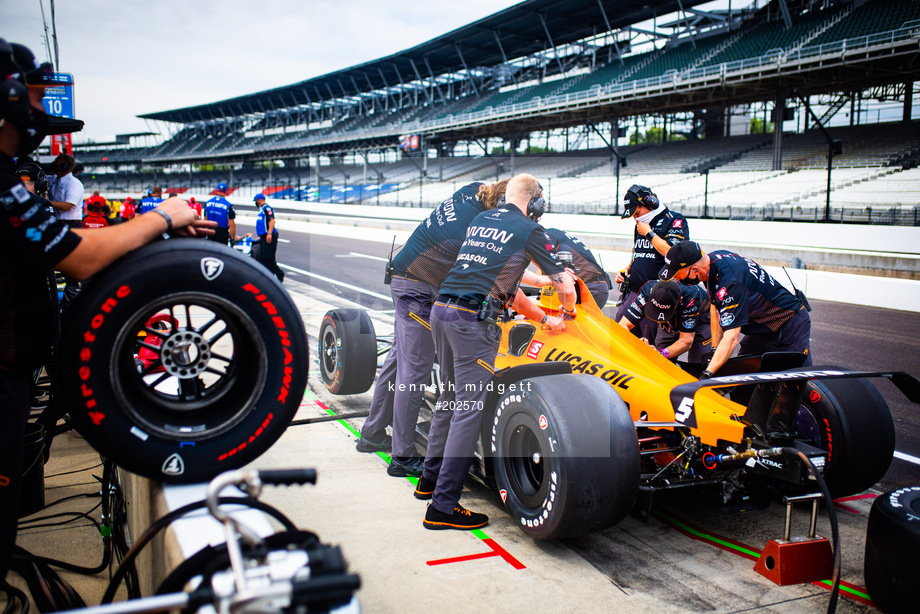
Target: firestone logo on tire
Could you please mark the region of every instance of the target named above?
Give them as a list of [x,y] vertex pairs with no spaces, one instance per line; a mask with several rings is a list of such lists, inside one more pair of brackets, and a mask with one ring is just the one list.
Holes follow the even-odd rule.
[[162,473],[174,476],[183,474],[185,469],[184,461],[178,453],[172,453],[164,462],[161,469]]
[[224,267],[224,261],[211,257],[206,257],[201,260],[201,270],[203,275],[207,281],[211,281],[217,278],[221,273]]

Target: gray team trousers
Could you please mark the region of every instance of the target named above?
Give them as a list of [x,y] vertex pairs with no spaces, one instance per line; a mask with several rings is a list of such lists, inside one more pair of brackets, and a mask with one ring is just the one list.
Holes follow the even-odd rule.
[[444,391],[432,416],[428,441],[428,453],[424,462],[423,477],[436,482],[431,506],[444,513],[452,514],[459,501],[463,485],[480,432],[485,400],[488,394],[487,385],[491,379],[500,336],[498,326],[478,319],[476,312],[453,303],[436,302],[432,310],[431,324],[435,347],[439,361]]
[[391,295],[396,308],[394,338],[393,345],[387,355],[377,381],[372,400],[369,415],[362,428],[361,438],[377,441],[382,440],[387,424],[393,424],[392,455],[399,457],[417,456],[414,441],[415,429],[425,387],[429,380],[434,360],[434,346],[428,322],[435,293],[433,287],[424,282],[394,275],[390,284]]

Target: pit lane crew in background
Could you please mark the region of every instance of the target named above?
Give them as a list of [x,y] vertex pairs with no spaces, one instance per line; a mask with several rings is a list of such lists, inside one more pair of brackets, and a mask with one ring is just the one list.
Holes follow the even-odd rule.
[[121,221],[125,221],[135,218],[136,210],[134,201],[131,197],[127,197],[122,203],[118,213],[118,217]]
[[607,302],[612,284],[610,278],[589,248],[580,240],[567,232],[553,228],[547,228],[546,233],[550,238],[557,254],[561,251],[571,252],[576,273],[586,285],[599,308],[603,308]]
[[[459,503],[463,483],[479,433],[488,383],[491,379],[500,335],[495,319],[508,304],[527,317],[540,310],[518,288],[525,270],[531,260],[551,278],[562,305],[560,315],[569,314],[574,318],[576,297],[573,280],[556,257],[542,227],[527,215],[543,211],[542,188],[533,176],[522,174],[511,179],[507,185],[505,201],[494,210],[480,213],[470,224],[456,261],[441,285],[431,313],[431,328],[445,391],[432,415],[429,433],[428,449],[419,486],[435,483],[423,524],[428,529],[474,529],[488,524],[488,516],[464,509]],[[543,314],[542,323],[556,333],[566,328],[561,318]]]
[[104,206],[105,200],[100,196],[93,196],[87,199],[86,205],[87,213],[83,219],[83,228],[103,228],[109,225],[108,221],[104,215]]
[[25,426],[30,412],[32,370],[43,363],[49,355],[55,313],[47,283],[47,272],[51,266],[77,279],[86,279],[129,251],[152,241],[169,229],[187,234],[196,234],[193,216],[184,202],[178,199],[162,205],[160,213],[115,227],[94,230],[74,229],[45,210],[39,200],[25,188],[14,171],[13,156],[26,156],[38,147],[48,132],[48,118],[41,103],[46,87],[56,85],[51,64],[39,65],[26,47],[0,40],[0,213],[0,316],[0,502],[0,588],[4,585],[16,534],[23,467],[23,442]]
[[696,242],[683,241],[674,245],[667,253],[665,266],[660,273],[661,279],[674,279],[683,284],[705,283],[711,300],[712,345],[714,353],[700,379],[709,378],[724,365],[738,341],[741,333],[740,354],[759,354],[774,351],[802,352],[806,357],[804,367],[813,364],[810,352],[810,317],[804,303],[780,284],[753,260],[725,250],[704,253]]
[[[660,202],[647,186],[633,185],[627,191],[624,197],[624,219],[631,216],[635,219],[633,259],[624,270],[617,273],[615,277],[616,283],[623,284],[628,280],[628,287],[623,287],[624,293],[619,303],[615,318],[618,322],[635,299],[640,288],[649,280],[655,280],[664,263],[664,256],[672,245],[679,241],[690,239],[687,221],[681,214],[671,211]],[[633,333],[638,336],[639,330],[634,328]]]
[[81,181],[75,177],[72,173],[76,163],[73,157],[61,152],[52,163],[51,170],[55,175],[50,182],[50,199],[56,211],[55,215],[73,228],[78,228],[82,227],[84,187]]
[[196,201],[195,197],[190,197],[188,201],[189,205],[196,213],[198,219],[202,219],[202,207],[200,203]]
[[150,189],[147,196],[141,200],[136,209],[136,214],[141,215],[146,213],[155,209],[163,202],[162,195],[162,188],[158,186]]
[[28,191],[40,199],[48,212],[53,214],[54,210],[51,202],[47,200],[49,185],[46,175],[40,165],[27,156],[22,156],[17,161],[17,167],[15,173],[22,182]]
[[216,187],[216,195],[211,198],[205,203],[203,212],[205,219],[217,222],[217,231],[209,239],[231,246],[236,237],[235,212],[233,206],[226,198],[228,188],[225,183],[219,183]]
[[711,350],[710,303],[706,290],[700,285],[685,286],[675,281],[652,280],[643,285],[633,302],[618,323],[626,329],[641,328],[641,338],[652,344],[667,358],[673,361],[686,352],[688,363],[699,364]]
[[277,264],[276,255],[279,235],[276,225],[273,209],[267,202],[263,193],[255,194],[254,201],[259,208],[256,224],[256,234],[259,238],[258,260],[276,276],[282,283],[284,279],[284,273]]
[[[428,217],[416,227],[406,244],[392,260],[390,290],[396,310],[393,344],[386,357],[376,384],[369,413],[355,448],[360,452],[392,451],[387,473],[392,477],[421,476],[423,458],[419,457],[414,441],[416,424],[424,390],[434,363],[434,346],[429,319],[438,288],[455,262],[470,222],[481,212],[494,209],[505,192],[508,179],[489,185],[477,182],[462,187],[432,211]],[[415,496],[430,497],[434,484],[425,486],[420,482]],[[393,426],[392,441],[388,440],[385,429],[389,423]]]

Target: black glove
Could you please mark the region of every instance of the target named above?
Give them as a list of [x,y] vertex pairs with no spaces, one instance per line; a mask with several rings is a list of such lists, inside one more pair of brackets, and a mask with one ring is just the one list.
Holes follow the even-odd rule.
[[710,379],[714,375],[711,371],[707,370],[705,370],[699,375],[699,380],[705,380]]

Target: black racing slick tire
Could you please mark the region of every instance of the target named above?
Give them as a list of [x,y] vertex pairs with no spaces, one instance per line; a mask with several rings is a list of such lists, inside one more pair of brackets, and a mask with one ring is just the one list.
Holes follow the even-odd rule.
[[540,539],[554,539],[577,536],[604,529],[621,521],[632,507],[639,484],[640,460],[636,430],[625,403],[607,383],[597,378],[580,374],[560,374],[522,380],[501,397],[495,411],[487,450],[491,450],[496,483],[508,512],[528,535]]
[[920,486],[904,488],[879,496],[873,504],[867,526],[864,575],[867,589],[874,602],[887,614],[916,612],[920,607],[920,540]]
[[64,393],[75,426],[100,453],[132,472],[165,482],[182,483],[207,481],[223,471],[242,466],[259,456],[280,437],[296,413],[306,386],[309,354],[302,320],[293,301],[277,280],[263,267],[226,246],[199,239],[171,239],[140,248],[99,274],[85,287],[65,333],[57,360]]
[[369,390],[375,378],[377,365],[377,342],[373,323],[365,311],[358,309],[338,309],[327,312],[323,318],[319,329],[318,352],[320,371],[323,383],[331,393],[338,395],[360,394]]
[[[796,422],[796,430],[801,440],[827,451],[828,455],[823,475],[832,496],[836,498],[857,494],[875,485],[888,471],[895,449],[895,433],[893,420],[885,400],[869,380],[855,378],[814,380],[807,383]],[[846,371],[842,368],[827,367],[835,370]]]

